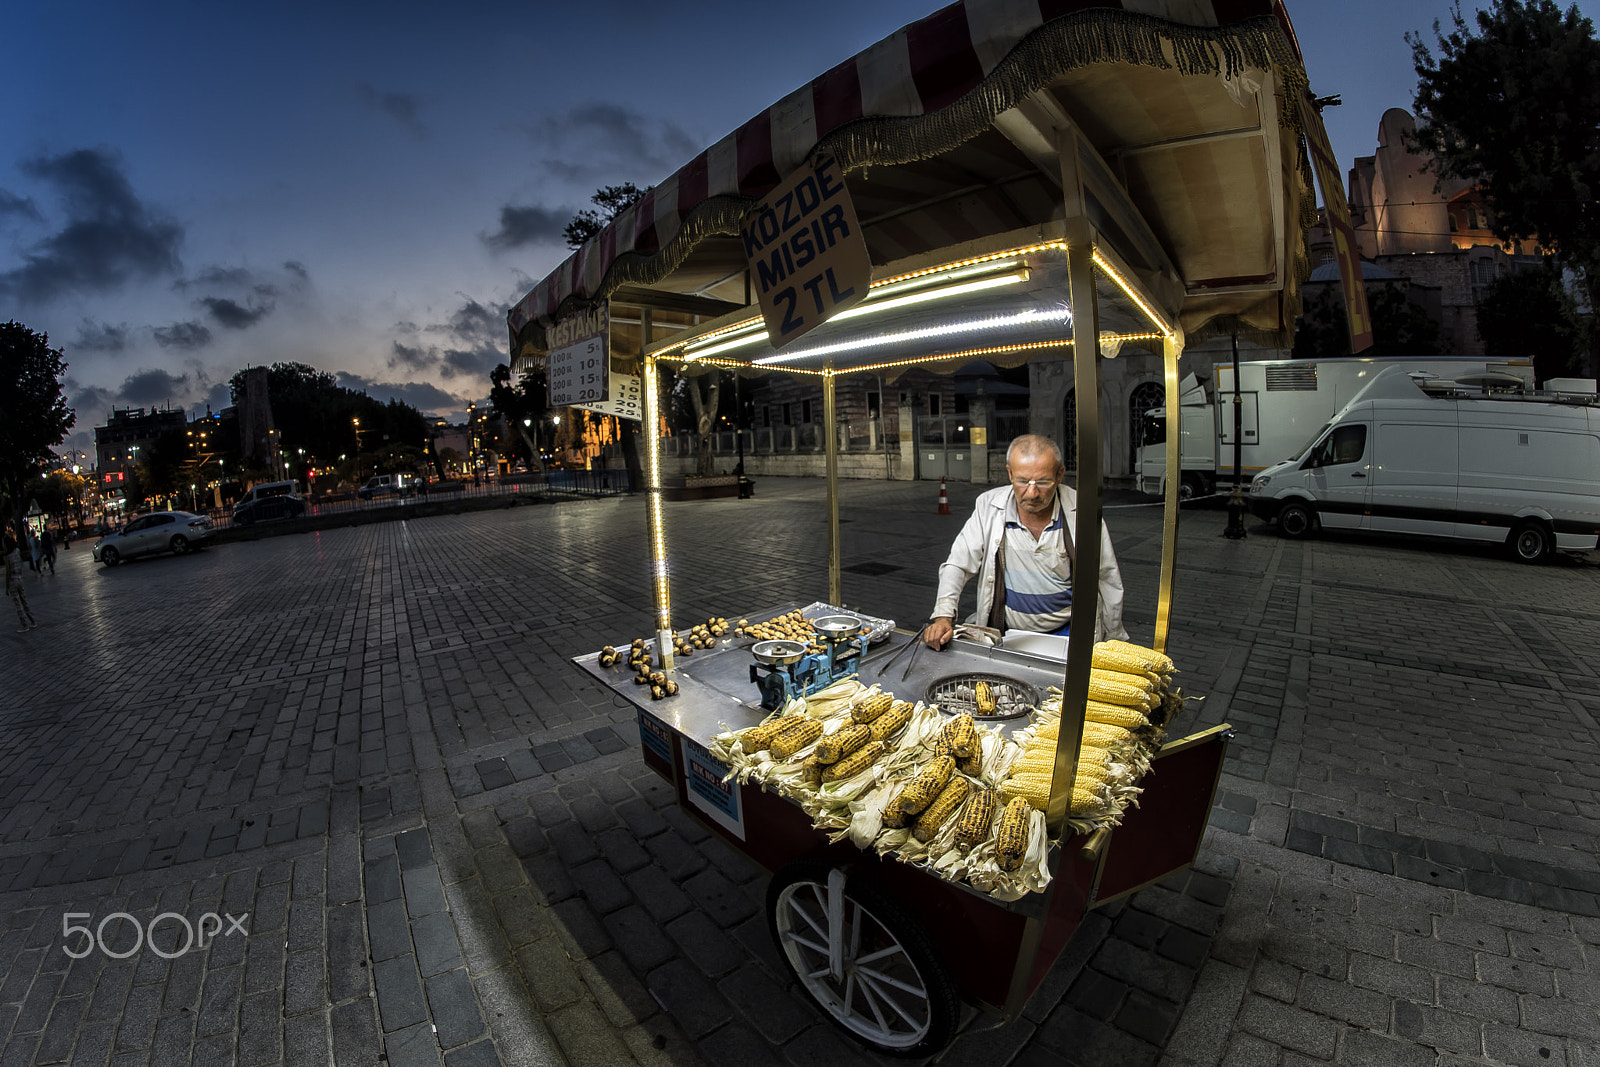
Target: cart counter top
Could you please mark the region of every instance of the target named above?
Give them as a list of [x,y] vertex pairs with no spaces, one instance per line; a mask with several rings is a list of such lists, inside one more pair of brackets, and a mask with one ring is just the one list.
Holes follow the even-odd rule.
[[[625,665],[626,640],[616,646],[625,658],[609,668],[599,665],[597,652],[575,658],[574,662],[624,698],[690,738],[705,744],[716,734],[755,725],[768,715],[751,675],[753,638],[722,638],[710,649],[696,650],[691,657],[676,656],[674,669],[663,672],[679,684],[678,695],[652,700],[650,686],[636,683],[634,673]],[[1058,661],[958,638],[940,652],[925,648],[906,650],[906,643],[918,640],[918,634],[895,630],[869,651],[860,665],[856,680],[867,686],[877,685],[901,699],[933,703],[928,694],[935,688],[974,675],[1004,679],[1034,690],[1041,699],[1050,688],[1062,685],[1064,665]],[[1032,716],[1025,714],[999,721],[1010,730],[1027,726]],[[776,611],[751,614],[764,619]]]

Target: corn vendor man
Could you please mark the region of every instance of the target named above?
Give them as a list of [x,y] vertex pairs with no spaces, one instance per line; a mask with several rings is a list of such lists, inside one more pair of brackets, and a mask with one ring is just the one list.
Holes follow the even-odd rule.
[[[967,621],[1001,631],[1008,629],[1066,635],[1071,625],[1077,491],[1063,483],[1066,472],[1060,447],[1046,436],[1028,434],[1014,439],[1007,452],[1007,468],[1010,484],[983,492],[940,569],[936,603],[923,639],[930,648],[943,649],[955,633],[958,604],[964,587],[975,574],[978,578],[976,613]],[[1108,531],[1102,520],[1096,640],[1128,639],[1122,620],[1124,587]]]

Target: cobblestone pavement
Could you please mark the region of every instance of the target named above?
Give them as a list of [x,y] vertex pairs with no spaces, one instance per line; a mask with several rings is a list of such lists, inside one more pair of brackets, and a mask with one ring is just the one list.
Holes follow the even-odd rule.
[[[25,576],[40,629],[0,639],[0,1063],[140,1064],[825,1064],[879,1063],[840,1035],[788,980],[765,930],[763,873],[684,813],[640,759],[633,711],[571,666],[568,658],[649,629],[643,499],[625,498],[323,530],[99,569],[83,544],[61,554],[56,576]],[[1600,634],[1600,563],[1592,555],[1528,568],[1485,550],[1346,538],[1288,543],[1253,525],[1245,542],[1221,539],[1222,512],[1186,513],[1172,646],[1188,691],[1208,697],[1184,727],[1231,721],[1238,731],[1195,869],[1089,915],[1023,1016],[1004,1027],[980,1016],[941,1063],[1034,1065],[1600,1064],[1600,683],[1590,648]],[[678,621],[826,594],[821,483],[766,479],[755,500],[669,504]],[[976,492],[952,485],[953,518],[934,515],[934,486],[851,482],[842,487],[846,601],[915,624],[929,608],[935,568]],[[1149,638],[1160,549],[1156,509],[1108,511],[1127,582],[1133,636]]]

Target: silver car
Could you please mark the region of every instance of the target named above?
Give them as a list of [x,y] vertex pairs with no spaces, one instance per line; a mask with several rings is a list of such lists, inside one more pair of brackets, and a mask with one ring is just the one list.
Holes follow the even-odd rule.
[[183,554],[201,547],[213,538],[215,533],[209,518],[184,511],[164,511],[150,513],[130,520],[122,528],[107,535],[92,547],[92,559],[113,567],[126,558],[170,551],[176,554]]

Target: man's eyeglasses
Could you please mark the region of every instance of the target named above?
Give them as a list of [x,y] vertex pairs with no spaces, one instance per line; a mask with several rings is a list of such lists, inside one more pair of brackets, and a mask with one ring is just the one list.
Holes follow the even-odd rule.
[[1059,483],[1053,479],[1037,480],[1026,480],[1012,479],[1011,483],[1016,490],[1020,492],[1025,491],[1031,488],[1043,491],[1048,491],[1052,489]]

